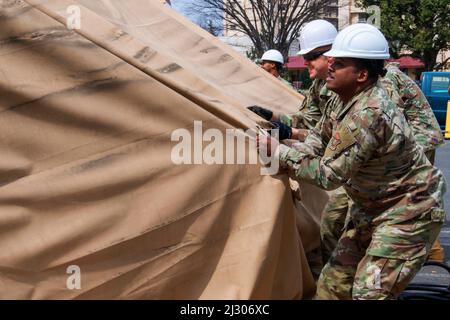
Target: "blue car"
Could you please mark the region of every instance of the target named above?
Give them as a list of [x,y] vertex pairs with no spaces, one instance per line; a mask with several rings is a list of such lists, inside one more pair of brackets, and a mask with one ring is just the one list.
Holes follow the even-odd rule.
[[447,108],[447,104],[450,99],[450,72],[423,72],[421,76],[421,88],[424,94],[428,100],[437,119],[440,126],[443,131],[445,130],[445,125]]

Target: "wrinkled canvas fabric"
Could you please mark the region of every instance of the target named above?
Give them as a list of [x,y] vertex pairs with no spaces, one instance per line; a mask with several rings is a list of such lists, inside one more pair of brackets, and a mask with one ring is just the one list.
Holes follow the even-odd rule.
[[[171,141],[171,132],[181,128],[193,133],[194,121],[202,121],[204,130],[214,127],[222,132],[229,128],[254,129],[261,119],[245,108],[255,103],[284,112],[295,112],[302,97],[219,41],[157,1],[141,0],[68,1],[0,0],[0,299],[297,299],[312,296],[315,286],[305,256],[305,246],[314,247],[319,235],[301,232],[317,227],[317,218],[305,218],[298,230],[297,216],[302,214],[295,207],[286,176],[261,176],[259,165],[242,164],[238,165],[176,165],[170,159],[175,142]],[[71,12],[70,5],[80,9],[82,27],[78,30],[70,30],[65,23]],[[71,288],[74,265],[81,275],[78,288]],[[319,209],[305,204],[304,214],[317,217]],[[311,200],[322,207],[323,198],[313,196]]]

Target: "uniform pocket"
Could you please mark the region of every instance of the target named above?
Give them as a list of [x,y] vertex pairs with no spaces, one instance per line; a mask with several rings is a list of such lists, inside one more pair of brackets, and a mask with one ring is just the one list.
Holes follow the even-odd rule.
[[407,261],[416,259],[428,253],[432,245],[439,234],[442,224],[445,219],[445,212],[440,208],[428,206],[428,210],[424,211],[427,207],[416,204],[414,205],[409,204],[390,212],[390,219],[376,226],[372,237],[372,241],[368,249],[368,253],[375,256],[399,259],[407,260]]
[[418,225],[416,221],[408,221],[403,223],[393,224],[384,223],[376,227],[372,236],[372,239],[367,251],[369,255],[394,259],[409,260],[413,260],[427,254],[427,243],[434,230],[433,224],[429,222],[425,224]]
[[367,254],[361,262],[355,276],[355,283],[353,289],[353,298],[359,300],[390,299],[396,299],[414,277],[420,269],[425,261],[425,257],[409,261],[400,259],[393,259],[381,257],[374,257]]

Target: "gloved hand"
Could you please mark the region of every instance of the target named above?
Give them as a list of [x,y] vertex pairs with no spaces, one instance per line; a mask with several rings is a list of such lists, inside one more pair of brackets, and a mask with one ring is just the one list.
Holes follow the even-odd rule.
[[251,106],[247,107],[248,109],[257,114],[266,120],[270,121],[273,115],[273,112],[269,110],[259,106],[253,105],[255,106]]
[[291,127],[288,126],[281,122],[277,121],[271,121],[271,123],[273,126],[273,128],[267,131],[271,132],[270,131],[270,130],[277,129],[279,130],[279,140],[290,139],[292,135],[292,131]]

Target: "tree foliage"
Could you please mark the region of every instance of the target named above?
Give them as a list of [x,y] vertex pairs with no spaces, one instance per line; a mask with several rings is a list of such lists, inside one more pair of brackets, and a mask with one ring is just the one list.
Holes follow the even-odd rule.
[[423,60],[427,70],[439,69],[443,66],[436,63],[437,57],[440,50],[450,50],[450,0],[358,0],[360,6],[367,7],[373,5],[379,6],[381,10],[381,29],[391,43],[394,56],[399,54],[405,50],[411,51],[412,55]]

